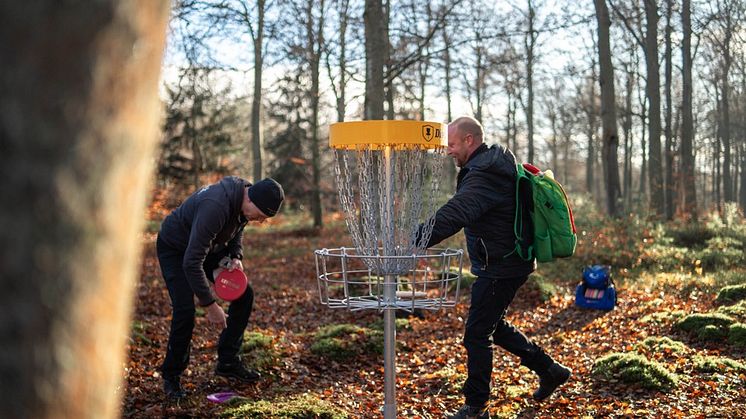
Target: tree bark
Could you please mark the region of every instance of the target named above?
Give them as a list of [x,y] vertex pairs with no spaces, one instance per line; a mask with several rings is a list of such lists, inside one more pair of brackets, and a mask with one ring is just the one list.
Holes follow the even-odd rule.
[[657,27],[659,18],[656,0],[645,0],[646,26],[646,33],[645,48],[647,73],[646,92],[649,108],[649,120],[648,124],[649,132],[649,165],[648,174],[651,210],[656,217],[662,217],[664,213],[663,169],[661,155],[661,124],[660,83],[658,52],[658,32]]
[[146,199],[150,186],[160,111],[158,81],[170,1],[134,0],[102,0],[94,2],[61,2],[51,0],[31,2],[3,2],[0,8],[0,87],[3,99],[0,103],[0,165],[3,180],[0,192],[8,199],[0,213],[0,263],[2,267],[0,303],[4,309],[0,324],[0,418],[113,418],[119,415],[126,338],[130,330],[130,317],[139,261]]
[[[320,180],[321,176],[321,168],[319,144],[319,109],[320,95],[319,91],[321,59],[324,48],[323,30],[324,26],[325,0],[308,0],[306,7],[307,48],[311,73],[311,88],[310,92],[311,110],[311,137],[312,159],[312,188],[311,205],[315,229],[323,227]],[[317,20],[315,20],[313,12],[314,5],[318,5],[320,12]]]
[[609,12],[605,0],[594,0],[598,29],[598,40],[600,71],[599,77],[601,92],[601,114],[603,129],[603,141],[602,145],[604,177],[606,181],[606,204],[609,215],[616,217],[621,216],[620,193],[617,153],[618,141],[614,84],[614,72],[612,64],[609,33],[610,21]]
[[252,163],[254,180],[257,181],[263,179],[263,163],[262,150],[263,140],[261,118],[261,113],[263,61],[264,54],[263,50],[265,6],[266,0],[257,0],[258,23],[253,37],[254,49],[254,79],[251,116],[252,138]]
[[673,13],[673,0],[666,0],[666,13],[665,46],[664,56],[665,64],[665,99],[666,103],[665,124],[665,175],[664,179],[665,205],[665,216],[666,220],[672,220],[674,215],[674,209],[675,189],[673,176],[674,170],[674,161],[672,123],[673,110],[672,106],[672,28],[671,21]]
[[366,0],[364,14],[366,61],[365,108],[365,120],[384,120],[384,76],[385,54],[388,43],[388,36],[385,30],[384,13],[382,0]]
[[534,98],[533,83],[534,61],[534,53],[536,41],[536,34],[534,27],[535,11],[531,0],[528,0],[528,30],[526,36],[525,42],[527,58],[526,74],[527,80],[527,96],[526,117],[527,129],[528,151],[528,162],[534,162],[534,125],[533,121],[534,113]]
[[693,105],[692,101],[693,89],[692,79],[691,26],[691,11],[690,0],[683,0],[681,13],[683,33],[682,46],[682,120],[681,143],[681,172],[683,183],[683,212],[691,217],[692,222],[698,219],[697,210],[696,185],[693,148]]

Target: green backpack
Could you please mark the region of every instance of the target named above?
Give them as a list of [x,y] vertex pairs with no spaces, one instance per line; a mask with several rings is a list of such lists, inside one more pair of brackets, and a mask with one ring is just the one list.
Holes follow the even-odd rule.
[[[574,253],[577,240],[573,214],[566,194],[560,183],[555,180],[550,170],[542,172],[530,163],[516,164],[517,173],[516,188],[516,213],[514,227],[516,242],[515,252],[525,261],[535,257],[538,262],[547,262],[558,258],[571,257]],[[524,222],[527,217],[533,222],[529,225]]]

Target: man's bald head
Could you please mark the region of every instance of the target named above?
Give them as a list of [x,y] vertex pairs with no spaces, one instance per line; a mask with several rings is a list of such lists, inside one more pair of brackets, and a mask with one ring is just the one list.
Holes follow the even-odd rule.
[[453,157],[458,167],[464,167],[469,158],[476,149],[482,144],[483,138],[483,130],[481,124],[474,118],[464,116],[460,117],[453,121],[448,125],[448,155]]
[[471,134],[476,142],[480,144],[483,140],[483,128],[481,124],[475,119],[471,117],[467,116],[463,116],[456,119],[449,124],[449,128],[452,127],[457,132],[463,135]]

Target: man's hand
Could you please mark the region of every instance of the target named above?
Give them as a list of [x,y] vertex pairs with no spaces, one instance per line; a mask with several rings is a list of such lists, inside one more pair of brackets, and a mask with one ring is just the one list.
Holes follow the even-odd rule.
[[232,259],[227,256],[223,258],[222,258],[220,262],[219,263],[219,267],[233,271],[234,269],[238,269],[242,270],[243,268],[241,260],[236,258]]
[[221,330],[226,328],[227,324],[227,316],[221,306],[217,302],[213,302],[213,303],[206,307],[206,317],[209,322],[214,325],[219,326]]

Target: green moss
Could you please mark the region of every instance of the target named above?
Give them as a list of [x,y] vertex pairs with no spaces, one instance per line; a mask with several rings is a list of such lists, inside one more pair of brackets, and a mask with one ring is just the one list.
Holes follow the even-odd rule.
[[695,313],[687,316],[677,322],[676,326],[680,329],[685,331],[698,333],[700,330],[709,325],[724,328],[735,322],[733,318],[724,314],[718,313]]
[[740,323],[734,323],[729,327],[728,334],[728,342],[737,347],[743,348],[746,347],[746,324]]
[[681,318],[685,315],[685,312],[681,310],[677,310],[675,311],[667,311],[655,312],[647,315],[641,318],[639,322],[646,323],[659,324],[663,324],[670,323],[677,320]]
[[245,332],[242,347],[243,358],[248,367],[261,371],[265,371],[279,364],[281,356],[279,352],[275,349],[274,342],[274,337],[257,332]]
[[647,353],[658,353],[662,352],[666,354],[682,355],[689,351],[689,349],[684,343],[665,337],[649,337],[636,345],[636,350]]
[[532,289],[538,292],[540,300],[543,302],[549,301],[552,297],[558,293],[558,289],[554,284],[543,276],[539,274],[532,274],[527,281],[525,286],[530,290]]
[[256,349],[270,349],[273,347],[273,343],[274,337],[257,332],[246,332],[244,335],[242,349],[245,351],[250,351]]
[[[474,282],[476,281],[477,277],[471,273],[468,269],[462,269],[461,274],[460,287],[461,291],[470,289]],[[455,281],[449,288],[450,291],[455,291],[456,287]],[[458,271],[451,268],[451,272],[456,273]]]
[[734,371],[738,373],[746,373],[746,365],[743,363],[726,357],[704,356],[696,355],[698,356],[693,357],[693,362],[695,371],[709,373],[722,373]]
[[717,312],[737,319],[742,322],[746,322],[746,300],[743,300],[738,303],[734,305],[726,306],[722,306],[717,309]]
[[594,365],[593,370],[593,374],[607,378],[616,378],[631,384],[636,383],[645,388],[660,390],[667,390],[676,386],[678,382],[678,377],[666,369],[662,364],[649,360],[642,355],[634,353],[612,353],[597,360]]
[[718,294],[716,301],[720,303],[727,303],[739,301],[746,299],[746,283],[742,283],[742,284],[727,286],[721,289]]
[[313,354],[334,360],[341,361],[362,354],[383,353],[383,333],[379,330],[364,328],[349,324],[337,324],[323,327],[318,330],[314,335],[314,339],[310,349]]
[[271,419],[278,419],[282,418],[289,419],[345,419],[349,417],[344,411],[313,395],[309,394],[305,394],[286,399],[278,399],[270,401],[263,400],[257,401],[246,401],[246,399],[240,399],[236,402],[231,403],[231,406],[222,412],[220,416],[226,418],[237,418],[258,419],[262,418]]
[[727,329],[713,325],[707,325],[697,331],[697,335],[701,340],[710,341],[718,341],[724,339],[728,334]]

